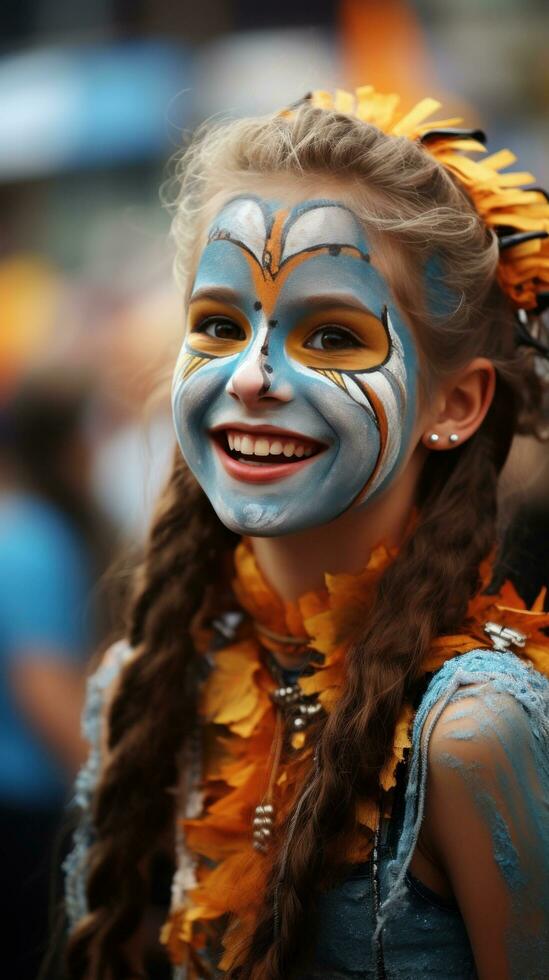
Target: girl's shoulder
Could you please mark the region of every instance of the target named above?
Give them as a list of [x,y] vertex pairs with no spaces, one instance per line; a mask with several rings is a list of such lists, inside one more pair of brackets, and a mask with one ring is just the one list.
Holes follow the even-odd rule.
[[469,704],[476,703],[478,709],[475,714],[476,726],[480,731],[484,708],[499,715],[504,707],[513,704],[522,709],[533,729],[540,737],[549,735],[549,678],[538,671],[529,661],[510,652],[487,649],[476,649],[449,659],[432,677],[419,704],[415,717],[413,732],[413,745],[422,740],[424,747],[439,720],[450,715],[458,720],[461,712],[457,709],[450,709],[450,705],[461,704],[466,700]]
[[[434,673],[428,686],[426,694],[430,691],[436,691],[452,683],[457,686],[469,683],[469,677],[473,676],[475,680],[494,679],[501,685],[513,687],[517,682],[521,684],[527,679],[529,685],[539,689],[546,689],[549,678],[536,669],[526,654],[518,655],[510,651],[482,648],[476,648],[468,652],[451,657]],[[549,670],[549,638],[547,644],[547,657]]]
[[[520,894],[524,907],[547,900],[548,850],[542,860],[545,809],[549,793],[549,680],[524,659],[510,652],[476,649],[448,660],[432,677],[415,714],[408,766],[403,821],[396,851],[389,867],[389,887],[378,925],[380,929],[392,910],[396,913],[406,891],[407,874],[427,816],[427,829],[437,826],[437,852],[454,861],[464,896],[478,871],[494,877],[494,903],[508,901],[506,893]],[[530,882],[531,897],[522,894],[522,881]],[[473,872],[470,856],[475,855]]]
[[549,788],[549,679],[534,668],[530,662],[512,653],[487,649],[475,649],[447,660],[431,678],[417,708],[413,724],[406,785],[404,821],[394,868],[400,878],[407,868],[418,839],[424,816],[428,783],[437,772],[474,770],[480,793],[481,783],[491,779],[505,756],[504,772],[517,771],[522,766],[537,774]]
[[432,679],[421,701],[415,718],[412,745],[412,756],[423,768],[437,771],[466,766],[475,771],[479,780],[483,771],[487,780],[492,780],[497,769],[500,775],[506,769],[520,770],[533,764],[537,774],[546,778],[549,791],[549,679],[534,668],[531,663],[510,652],[479,649],[448,660]]

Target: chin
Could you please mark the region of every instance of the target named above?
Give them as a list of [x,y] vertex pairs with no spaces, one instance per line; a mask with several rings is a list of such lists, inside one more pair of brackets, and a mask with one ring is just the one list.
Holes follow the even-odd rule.
[[341,513],[331,514],[324,519],[319,520],[318,511],[297,514],[289,508],[277,508],[270,504],[266,504],[253,500],[246,502],[241,499],[235,502],[234,506],[218,499],[211,499],[212,505],[222,523],[231,531],[240,535],[258,537],[281,537],[307,530],[327,524],[336,519]]

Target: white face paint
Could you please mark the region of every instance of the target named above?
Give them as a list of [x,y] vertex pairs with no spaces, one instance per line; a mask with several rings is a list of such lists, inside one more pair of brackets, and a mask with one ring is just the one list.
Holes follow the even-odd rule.
[[173,399],[175,426],[183,454],[223,522],[238,532],[275,536],[330,522],[350,507],[364,506],[390,483],[409,448],[416,409],[418,362],[414,343],[384,279],[372,265],[362,227],[353,212],[339,201],[308,200],[285,212],[274,202],[248,197],[231,200],[215,218],[199,264],[189,308],[187,331],[174,376]]

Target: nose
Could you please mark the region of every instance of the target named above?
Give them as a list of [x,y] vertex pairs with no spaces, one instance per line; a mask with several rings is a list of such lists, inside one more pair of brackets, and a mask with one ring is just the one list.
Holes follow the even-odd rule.
[[261,365],[258,357],[248,357],[234,372],[227,385],[227,392],[236,400],[241,402],[248,408],[253,407],[263,397],[268,393],[269,384]]
[[226,391],[234,400],[241,402],[248,409],[256,408],[259,403],[267,399],[287,402],[293,397],[289,385],[280,385],[275,382],[272,366],[268,363],[268,359],[258,350],[254,352],[253,348],[235,370],[227,384]]

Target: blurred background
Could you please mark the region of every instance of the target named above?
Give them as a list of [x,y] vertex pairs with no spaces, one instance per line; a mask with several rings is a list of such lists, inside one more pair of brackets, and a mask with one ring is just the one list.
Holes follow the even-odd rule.
[[[142,542],[152,503],[165,476],[174,445],[165,386],[182,333],[181,299],[172,281],[168,215],[159,194],[169,160],[196,125],[211,115],[261,113],[292,102],[313,88],[353,87],[365,83],[404,94],[405,107],[426,94],[441,98],[447,110],[488,131],[490,148],[508,146],[519,151],[521,168],[535,172],[541,185],[549,185],[547,9],[543,0],[337,0],[280,0],[274,5],[241,0],[3,0],[0,51],[0,831],[3,871],[14,884],[3,888],[2,931],[13,940],[13,956],[24,956],[7,976],[35,977],[39,945],[44,944],[49,852],[70,783],[85,751],[77,731],[88,657],[112,627],[122,586],[98,586],[113,559]],[[529,602],[548,578],[544,547],[547,525],[545,467],[536,447],[523,441],[514,452],[507,501],[520,508],[511,537],[515,557],[508,565]]]

